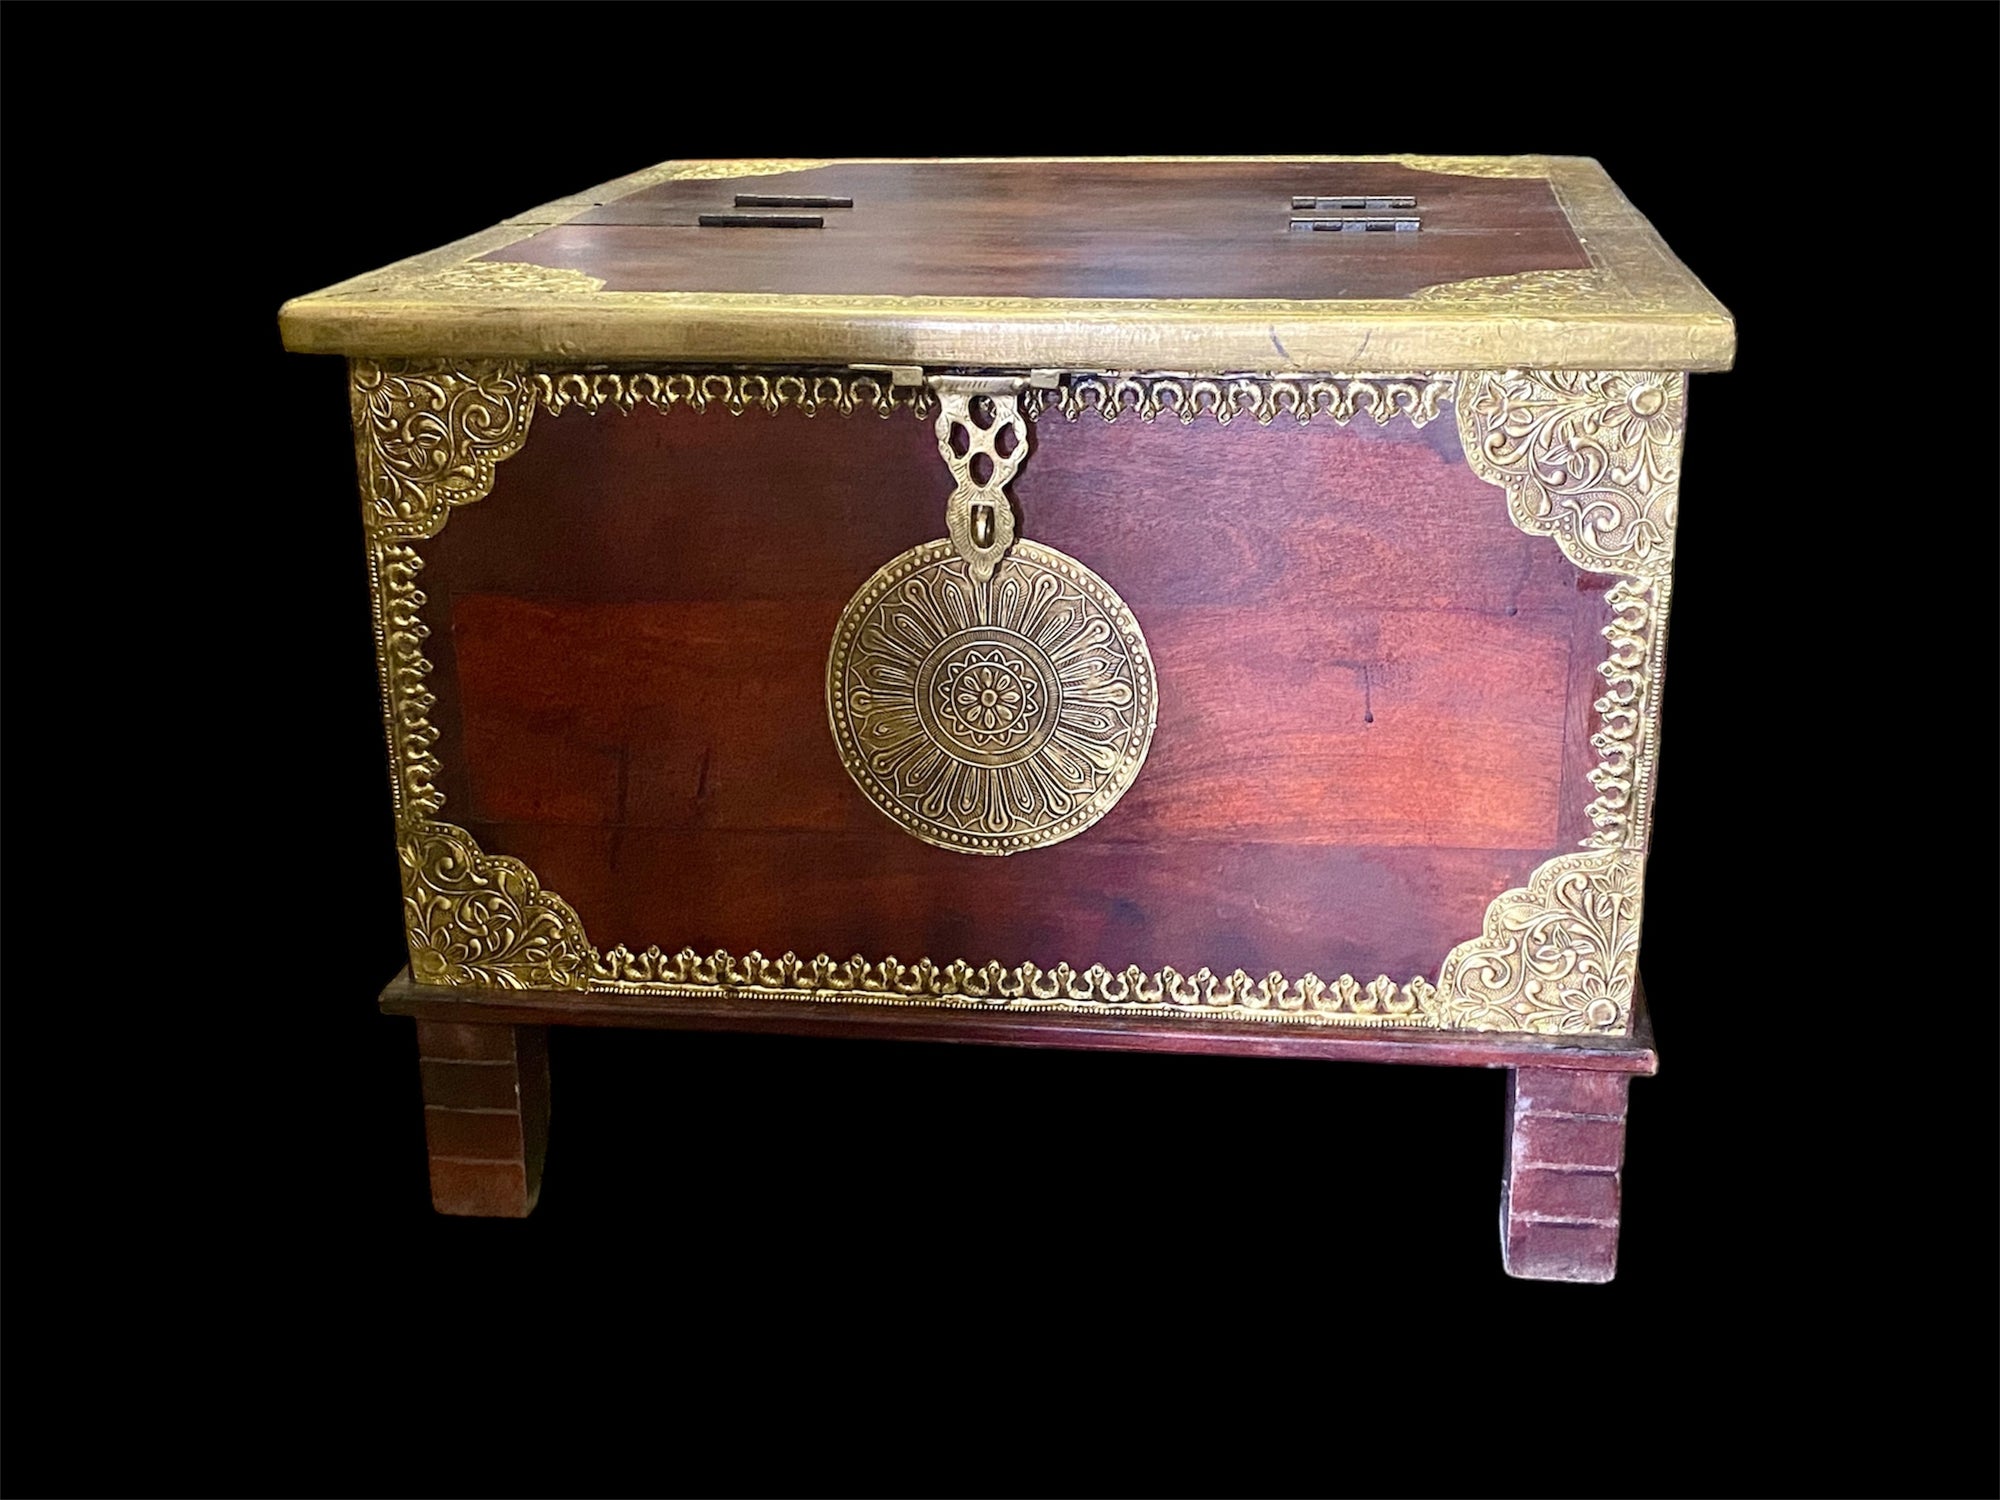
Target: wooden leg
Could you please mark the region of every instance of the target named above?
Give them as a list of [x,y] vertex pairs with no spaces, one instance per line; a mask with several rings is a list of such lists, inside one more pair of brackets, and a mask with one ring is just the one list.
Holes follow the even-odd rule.
[[549,1082],[546,1027],[419,1022],[417,1029],[433,1202],[437,1212],[454,1215],[521,1218],[531,1213],[538,1196],[548,1126]]
[[1503,1259],[1506,1271],[1517,1278],[1606,1283],[1615,1275],[1628,1076],[1622,1073],[1521,1067],[1510,1071],[1508,1163],[1502,1202]]

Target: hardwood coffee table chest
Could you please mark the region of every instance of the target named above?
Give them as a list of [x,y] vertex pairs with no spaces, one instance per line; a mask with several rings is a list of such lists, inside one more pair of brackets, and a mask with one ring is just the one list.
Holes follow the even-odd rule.
[[1613,1274],[1627,1081],[1654,1068],[1636,970],[1688,372],[1728,367],[1733,324],[1592,162],[1576,158],[674,162],[522,215],[466,241],[287,304],[280,317],[289,348],[347,356],[412,961],[381,1002],[417,1019],[435,1204],[446,1213],[525,1215],[536,1198],[547,1113],[546,1025],[704,1027],[1150,1050],[1286,1054],[1508,1068],[1514,1081],[1502,1245],[1515,1275],[1601,1281]]

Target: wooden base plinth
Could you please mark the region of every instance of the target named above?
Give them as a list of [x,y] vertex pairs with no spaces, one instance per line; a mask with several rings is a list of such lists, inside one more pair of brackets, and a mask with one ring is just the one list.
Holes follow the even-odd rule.
[[548,1120],[548,1025],[757,1032],[1082,1049],[1289,1057],[1496,1068],[1509,1070],[1509,1142],[1502,1202],[1503,1263],[1516,1278],[1608,1282],[1615,1272],[1625,1111],[1630,1076],[1654,1074],[1658,1065],[1641,998],[1635,1035],[1628,1038],[1578,1038],[1248,1023],[1186,1018],[1051,1012],[1005,1014],[906,1006],[787,1001],[752,995],[694,997],[457,990],[416,985],[405,970],[380,996],[384,1012],[417,1019],[434,1203],[441,1213],[523,1218],[536,1203]]
[[455,1215],[521,1218],[531,1213],[539,1193],[549,1114],[549,1073],[545,1027],[418,1021],[417,1030],[433,1203],[439,1212]]
[[1528,1067],[1509,1072],[1508,1158],[1502,1198],[1502,1259],[1509,1274],[1522,1278],[1591,1282],[1610,1281],[1615,1273],[1628,1075]]

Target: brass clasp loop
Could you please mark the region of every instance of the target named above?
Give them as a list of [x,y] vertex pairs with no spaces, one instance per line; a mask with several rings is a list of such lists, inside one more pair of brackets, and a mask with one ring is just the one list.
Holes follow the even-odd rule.
[[954,549],[965,561],[975,582],[986,582],[1014,541],[1016,531],[1011,502],[1004,489],[1026,459],[1028,423],[1019,408],[1019,391],[1029,382],[1025,376],[976,377],[939,375],[927,380],[940,405],[935,425],[940,451],[957,482],[946,506],[947,529]]

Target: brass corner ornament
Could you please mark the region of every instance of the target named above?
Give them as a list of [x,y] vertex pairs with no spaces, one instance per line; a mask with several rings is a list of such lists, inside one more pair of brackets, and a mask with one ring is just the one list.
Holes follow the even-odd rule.
[[1434,1005],[1435,1023],[1447,1029],[1560,1033],[1626,1033],[1636,986],[1642,859],[1634,850],[1614,849],[1561,856],[1537,868],[1526,887],[1506,892],[1488,907],[1481,936],[1454,948],[1443,964]]
[[498,463],[518,452],[528,436],[536,398],[524,367],[507,361],[434,368],[404,363],[357,360],[351,363],[351,412],[366,522],[372,537],[417,540],[434,536],[444,527],[454,506],[480,501],[490,492]]
[[532,871],[518,859],[485,854],[467,831],[443,823],[427,822],[407,827],[399,846],[413,978],[424,984],[517,989],[577,990],[597,959],[573,910],[559,897],[544,891]]
[[1580,568],[1648,580],[1665,579],[1670,571],[1686,405],[1686,376],[1679,373],[1588,371],[1542,372],[1503,371],[1462,376],[1457,397],[1458,428],[1467,460],[1481,477],[1506,489],[1510,516],[1523,532],[1552,537],[1567,557]]
[[[1479,935],[1450,950],[1434,982],[1193,970],[848,960],[594,948],[573,909],[517,859],[482,852],[468,831],[442,820],[417,543],[439,533],[455,509],[489,494],[497,465],[521,449],[537,409],[778,411],[932,415],[944,408],[935,395],[853,372],[533,371],[508,361],[441,367],[354,361],[352,398],[413,972],[422,983],[568,991],[757,995],[828,1002],[1193,1015],[1300,1024],[1607,1035],[1630,1031],[1657,720],[1656,680],[1664,643],[1686,378],[1645,372],[1475,372],[1454,376],[1291,378],[1075,375],[1055,389],[1020,392],[1020,416],[1229,418],[1428,421],[1452,401],[1467,462],[1503,492],[1516,527],[1552,540],[1576,566],[1611,576],[1610,609],[1586,848],[1548,861],[1489,905]],[[1123,603],[1081,563],[1016,539],[983,588],[1017,586],[1008,608],[1067,610],[1108,632],[1065,664],[1029,658],[1016,640],[948,639],[979,628],[966,552],[949,539],[924,544],[882,570],[856,601],[907,558],[950,559],[965,573],[957,594],[931,589],[936,636],[864,645],[859,624],[829,661],[829,702],[836,668],[890,689],[879,699],[849,694],[849,750],[922,732],[949,737],[1004,772],[905,789],[978,837],[980,817],[1007,819],[1007,800],[1058,737],[1044,734],[1052,684],[1104,720],[1095,749],[1129,761],[1134,726],[1153,723],[1151,661]],[[971,508],[1005,481],[974,474],[967,451],[961,485],[969,543],[988,547]]]

